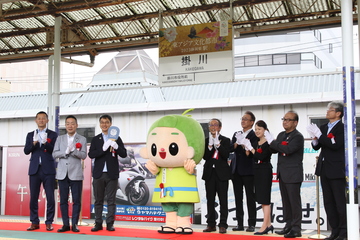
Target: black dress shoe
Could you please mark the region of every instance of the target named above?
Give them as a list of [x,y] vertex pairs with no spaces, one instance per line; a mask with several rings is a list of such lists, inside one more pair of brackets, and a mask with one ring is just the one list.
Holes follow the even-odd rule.
[[330,233],[332,234],[328,237],[323,240],[335,240],[338,236],[338,234]]
[[211,232],[216,231],[216,227],[212,227],[208,226],[202,231],[205,232]]
[[297,232],[292,230],[283,236],[286,238],[292,238],[301,237],[302,236],[300,232]]
[[219,233],[222,233],[223,234],[227,232],[226,228],[224,227],[219,227]]
[[102,224],[98,223],[95,223],[95,226],[90,230],[93,232],[100,231],[98,230],[103,230]]
[[279,235],[283,235],[289,233],[291,229],[290,227],[284,227],[283,229],[279,231],[275,231],[275,233]]
[[244,227],[242,226],[237,226],[231,229],[234,231],[244,231]]
[[112,223],[111,224],[107,224],[106,230],[111,231],[115,231],[115,229]]
[[62,228],[58,229],[57,232],[63,232],[70,231],[70,226],[66,225],[63,225]]
[[72,224],[72,231],[75,232],[80,232],[80,231],[75,223],[73,226]]
[[249,226],[246,230],[246,232],[255,232],[255,227],[253,226]]

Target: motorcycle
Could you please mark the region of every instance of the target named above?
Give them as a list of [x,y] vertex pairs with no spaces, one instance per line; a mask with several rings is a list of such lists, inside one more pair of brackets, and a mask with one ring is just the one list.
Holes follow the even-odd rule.
[[125,201],[133,205],[146,205],[149,199],[150,194],[148,186],[145,182],[145,178],[147,173],[143,166],[141,165],[139,161],[135,159],[134,150],[127,150],[128,154],[127,158],[118,158],[119,163],[120,167],[120,171],[118,183],[118,189],[116,193],[116,199]]

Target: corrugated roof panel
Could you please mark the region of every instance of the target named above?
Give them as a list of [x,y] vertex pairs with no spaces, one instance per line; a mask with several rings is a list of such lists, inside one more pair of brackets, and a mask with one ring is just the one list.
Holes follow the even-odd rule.
[[15,25],[14,26],[21,28],[30,29],[28,28],[33,28],[44,27],[44,25],[35,18],[27,18],[25,19],[20,19],[12,20],[11,23]]
[[114,37],[116,36],[114,32],[110,27],[109,25],[97,25],[95,26],[89,27],[85,27],[86,31],[90,34],[92,38],[97,39],[101,39],[107,36],[110,37]]
[[127,15],[132,15],[132,13],[129,9],[129,8],[124,5],[112,5],[114,6],[109,6],[96,8],[96,10],[100,12],[104,17],[108,18],[119,17]]
[[85,20],[87,21],[94,20],[100,20],[101,18],[97,12],[92,9],[85,9],[78,11],[73,11],[65,13],[72,19],[76,21],[81,21]]

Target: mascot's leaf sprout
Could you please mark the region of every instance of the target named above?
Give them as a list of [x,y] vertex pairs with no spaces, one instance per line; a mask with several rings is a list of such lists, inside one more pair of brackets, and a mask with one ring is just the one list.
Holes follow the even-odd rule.
[[185,116],[192,117],[192,115],[185,115],[188,113],[194,110],[194,108],[190,108],[192,109],[189,109],[183,112],[182,115]]

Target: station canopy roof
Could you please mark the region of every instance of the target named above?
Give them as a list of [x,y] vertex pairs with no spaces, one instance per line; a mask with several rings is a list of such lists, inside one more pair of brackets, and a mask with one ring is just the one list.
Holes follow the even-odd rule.
[[[55,17],[61,16],[61,56],[83,55],[88,53],[92,62],[97,54],[107,51],[118,51],[151,47],[156,47],[158,42],[158,31],[161,23],[164,28],[198,24],[232,19],[235,36],[259,35],[284,30],[314,29],[341,25],[341,0],[236,0],[232,1],[226,0],[89,0],[85,1],[75,0],[57,0],[53,1],[35,0],[21,1],[1,0],[0,25],[0,63],[4,63],[34,59],[45,58],[53,54],[54,48],[53,42],[54,36]],[[357,22],[357,10],[356,1],[353,0],[353,19]]]

